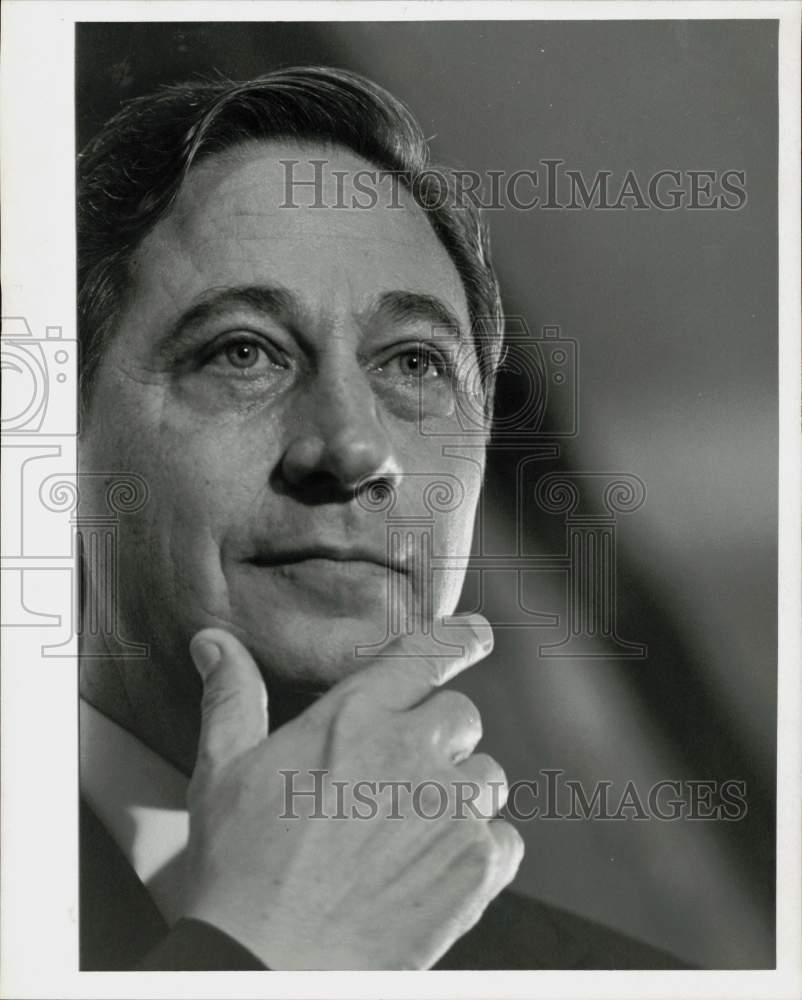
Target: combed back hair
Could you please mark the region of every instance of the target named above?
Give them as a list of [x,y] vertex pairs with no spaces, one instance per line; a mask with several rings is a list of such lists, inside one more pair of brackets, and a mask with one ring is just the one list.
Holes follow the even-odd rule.
[[465,290],[487,413],[491,411],[495,373],[500,359],[503,325],[498,283],[490,261],[488,235],[477,207],[460,202],[453,172],[430,164],[428,145],[415,118],[401,101],[365,78],[343,70],[320,67],[280,69],[244,83],[220,78],[164,86],[152,94],[129,101],[90,142],[78,158],[78,317],[81,365],[81,404],[85,409],[103,350],[114,333],[130,289],[130,260],[138,245],[171,208],[191,168],[205,158],[251,140],[291,139],[337,145],[347,148],[380,169],[394,173],[426,213],[432,227],[455,265]]

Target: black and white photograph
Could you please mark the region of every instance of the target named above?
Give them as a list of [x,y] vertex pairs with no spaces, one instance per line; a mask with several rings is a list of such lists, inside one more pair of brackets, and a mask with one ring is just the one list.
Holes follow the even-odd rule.
[[[4,36],[3,471],[3,996],[797,996],[800,988],[799,489],[799,10],[798,4],[329,4],[63,3],[8,3]],[[22,34],[40,26],[36,65],[21,57]]]

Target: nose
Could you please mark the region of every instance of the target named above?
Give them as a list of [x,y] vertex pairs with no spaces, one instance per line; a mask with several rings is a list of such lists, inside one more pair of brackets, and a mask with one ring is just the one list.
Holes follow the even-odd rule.
[[281,459],[281,472],[286,481],[296,487],[323,478],[334,480],[340,489],[351,492],[360,484],[377,479],[387,480],[394,486],[400,475],[400,465],[389,436],[378,412],[375,397],[364,372],[360,370],[350,373],[336,372],[318,376],[304,391],[304,397],[294,414],[297,430],[290,439]]

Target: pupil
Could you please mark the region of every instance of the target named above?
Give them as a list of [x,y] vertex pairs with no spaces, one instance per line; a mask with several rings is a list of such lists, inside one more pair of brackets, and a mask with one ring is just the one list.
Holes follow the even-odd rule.
[[228,354],[232,363],[239,367],[250,367],[255,362],[256,356],[256,352],[251,344],[240,344],[228,349]]
[[415,373],[419,373],[428,369],[428,359],[423,356],[421,352],[407,354],[407,366],[409,371]]

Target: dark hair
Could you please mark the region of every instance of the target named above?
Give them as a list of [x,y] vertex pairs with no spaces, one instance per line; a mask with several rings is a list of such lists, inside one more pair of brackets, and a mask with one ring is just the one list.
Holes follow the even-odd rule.
[[81,400],[85,405],[105,343],[112,334],[129,288],[129,259],[142,240],[171,207],[191,167],[204,158],[249,140],[285,138],[329,142],[346,147],[381,169],[394,172],[425,211],[434,230],[454,262],[466,292],[487,412],[492,404],[494,378],[500,357],[503,321],[497,280],[490,261],[488,236],[477,208],[454,197],[454,180],[451,171],[431,168],[427,143],[415,119],[404,104],[365,78],[343,70],[319,67],[281,69],[242,83],[220,78],[164,86],[151,95],[131,100],[109,121],[78,157],[78,320],[81,351]]

